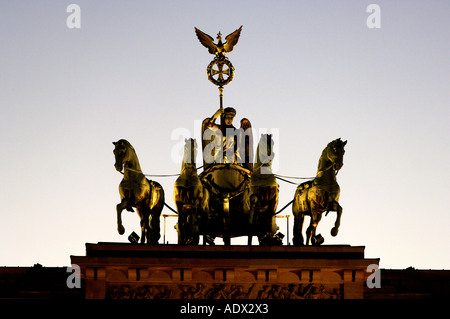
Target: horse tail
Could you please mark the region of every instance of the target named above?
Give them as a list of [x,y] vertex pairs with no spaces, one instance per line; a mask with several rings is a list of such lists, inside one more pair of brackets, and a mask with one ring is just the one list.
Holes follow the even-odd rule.
[[158,199],[156,204],[154,208],[153,208],[155,212],[159,215],[160,215],[165,203],[165,193],[163,188],[158,182],[152,181],[153,185],[152,186],[156,187],[156,191],[158,195]]

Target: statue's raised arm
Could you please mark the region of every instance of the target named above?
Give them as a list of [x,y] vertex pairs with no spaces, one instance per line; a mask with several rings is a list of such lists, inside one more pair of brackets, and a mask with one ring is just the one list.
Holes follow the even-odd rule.
[[251,123],[247,118],[241,119],[240,136],[240,145],[239,149],[240,157],[243,167],[253,171],[253,157],[254,159],[253,150],[253,137]]
[[221,129],[219,125],[215,123],[218,117],[219,117],[223,114],[224,110],[222,107],[215,112],[213,116],[204,119],[202,123],[202,129],[201,133],[202,139],[202,146],[203,162],[204,166],[216,163],[221,163],[222,151],[221,153],[222,138],[222,134]]

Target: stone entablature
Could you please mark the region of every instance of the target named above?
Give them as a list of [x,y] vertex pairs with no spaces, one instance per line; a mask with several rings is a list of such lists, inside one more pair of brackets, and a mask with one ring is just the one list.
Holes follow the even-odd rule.
[[86,244],[86,256],[71,256],[71,262],[80,266],[82,275],[86,284],[86,299],[257,299],[358,299],[364,297],[364,283],[370,273],[366,273],[367,265],[379,263],[379,259],[364,259],[364,247],[356,247],[341,245],[296,247],[292,246],[276,246],[272,247],[254,246],[217,246],[139,245],[120,243]]

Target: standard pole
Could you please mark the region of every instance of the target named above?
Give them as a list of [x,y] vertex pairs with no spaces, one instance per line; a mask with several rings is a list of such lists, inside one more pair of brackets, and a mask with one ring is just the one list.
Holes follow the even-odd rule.
[[[223,91],[224,87],[223,86],[219,86],[218,89],[219,89],[220,105],[220,109],[223,109]],[[223,117],[223,113],[220,117],[220,126],[222,130],[223,128],[225,123],[224,122]],[[225,133],[223,132],[222,132],[223,134]]]
[[219,93],[220,101],[220,107],[222,110],[223,106],[223,88],[224,90],[223,86],[219,86],[219,91],[220,95]]

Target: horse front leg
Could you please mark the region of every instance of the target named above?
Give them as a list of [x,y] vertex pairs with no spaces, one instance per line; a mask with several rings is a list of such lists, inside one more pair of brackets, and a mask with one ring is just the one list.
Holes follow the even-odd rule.
[[342,213],[343,210],[341,206],[337,203],[337,207],[336,212],[337,210],[337,215],[336,220],[334,226],[331,230],[331,232],[330,232],[333,237],[337,236],[339,230],[340,222],[341,217]]
[[122,203],[117,204],[116,208],[117,216],[117,229],[119,234],[122,235],[124,234],[125,230],[125,229],[122,223],[122,217],[121,219],[122,212],[127,206],[127,201],[124,197],[121,202]]

